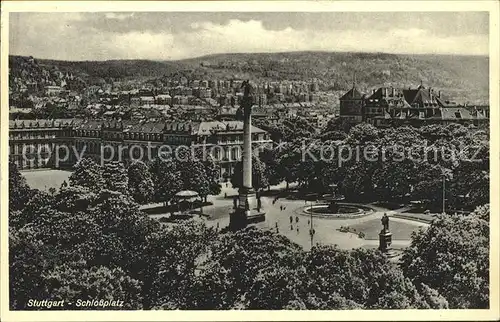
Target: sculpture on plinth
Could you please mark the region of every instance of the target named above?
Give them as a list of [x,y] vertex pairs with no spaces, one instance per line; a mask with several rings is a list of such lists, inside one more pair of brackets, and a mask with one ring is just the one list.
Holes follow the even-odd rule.
[[379,235],[379,250],[385,254],[389,257],[392,257],[396,255],[393,251],[391,247],[392,241],[392,234],[389,229],[389,218],[385,212],[381,220],[383,228],[380,232]]
[[385,212],[384,215],[381,220],[383,226],[383,230],[381,231],[385,232],[389,232],[389,218]]

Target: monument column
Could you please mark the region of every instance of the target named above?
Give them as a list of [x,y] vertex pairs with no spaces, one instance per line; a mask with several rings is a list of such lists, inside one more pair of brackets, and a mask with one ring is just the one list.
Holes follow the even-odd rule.
[[242,185],[239,190],[239,195],[234,205],[234,211],[230,215],[230,228],[233,230],[237,230],[246,227],[248,223],[266,220],[265,219],[265,213],[261,211],[262,207],[261,201],[257,199],[252,183],[252,148],[251,125],[251,109],[253,104],[252,93],[252,88],[249,82],[245,81],[242,85],[244,89],[244,94],[241,105],[241,108],[243,112],[243,142],[242,165]]
[[243,115],[243,145],[242,162],[243,178],[242,183],[243,187],[249,191],[252,190],[252,149],[251,126],[251,115],[252,97],[244,97],[242,104],[244,112]]

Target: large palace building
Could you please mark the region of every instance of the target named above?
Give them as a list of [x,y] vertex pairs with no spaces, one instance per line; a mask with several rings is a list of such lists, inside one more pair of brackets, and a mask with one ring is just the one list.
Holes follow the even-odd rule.
[[352,88],[340,98],[340,117],[351,123],[367,122],[379,127],[383,127],[408,124],[415,126],[430,124],[460,123],[467,126],[471,125],[478,126],[489,123],[489,106],[462,106],[444,99],[441,95],[441,91],[436,92],[431,88],[426,88],[422,85],[415,89],[402,89],[391,87],[382,87],[375,90],[369,95],[362,94],[354,83]]
[[[149,157],[155,158],[161,153],[174,152],[181,147],[185,150],[190,151],[196,148],[204,148],[220,166],[220,180],[225,179],[232,175],[235,163],[240,160],[243,142],[243,121],[179,122],[110,121],[71,119],[56,119],[54,120],[11,120],[9,124],[9,159],[15,163],[19,169],[56,168],[65,168],[70,167],[76,163],[80,156],[89,156],[97,160],[117,160],[127,163],[132,159],[141,159],[145,160]],[[252,126],[252,140],[254,145],[263,148],[269,147],[272,142],[268,133],[262,129]]]

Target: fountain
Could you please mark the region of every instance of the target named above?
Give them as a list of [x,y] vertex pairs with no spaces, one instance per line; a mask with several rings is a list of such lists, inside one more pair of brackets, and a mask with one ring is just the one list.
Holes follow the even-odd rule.
[[339,209],[338,201],[345,200],[344,196],[341,195],[337,193],[338,185],[338,184],[333,183],[329,185],[331,193],[331,194],[323,196],[326,201],[329,201],[328,210],[332,212],[332,213],[336,213],[340,210]]
[[338,184],[334,183],[329,185],[330,193],[322,195],[322,199],[326,202],[304,207],[303,212],[307,215],[328,218],[340,218],[344,219],[349,218],[354,218],[364,216],[373,211],[374,210],[369,207],[339,202],[345,199],[338,191]]

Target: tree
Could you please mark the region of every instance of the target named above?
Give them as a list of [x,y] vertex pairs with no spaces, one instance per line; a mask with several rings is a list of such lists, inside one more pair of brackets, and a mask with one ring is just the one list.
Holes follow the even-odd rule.
[[9,296],[11,309],[25,309],[30,298],[31,299],[36,298],[43,286],[44,281],[40,273],[49,267],[53,254],[51,247],[46,245],[38,239],[34,238],[37,229],[31,225],[21,229],[10,229],[9,234],[9,277],[10,294]]
[[198,192],[199,195],[206,200],[207,197],[210,192],[210,183],[208,175],[202,162],[200,161],[193,161],[191,160],[186,162],[182,162],[181,171],[181,176],[183,180],[183,190],[192,190]]
[[113,191],[117,191],[124,194],[128,194],[129,190],[128,189],[128,178],[127,173],[122,163],[113,161],[106,163],[102,169],[102,176],[104,181],[104,185],[105,189],[108,189]]
[[167,160],[161,159],[157,159],[151,164],[150,168],[155,188],[155,193],[154,197],[156,201],[160,201],[166,203],[172,200],[176,193],[182,190],[183,186],[183,181],[180,170],[177,163],[172,159]]
[[[266,166],[256,155],[252,155],[252,182],[253,188],[257,191],[266,188],[269,184],[267,175]],[[243,181],[243,175],[242,162],[240,161],[235,165],[231,179],[232,186],[238,188],[242,187]]]
[[28,201],[32,197],[34,192],[31,189],[27,183],[25,178],[21,174],[18,169],[15,163],[9,160],[9,210],[17,210],[22,208]]
[[489,168],[489,142],[485,142],[474,138],[470,141],[464,153],[459,158],[458,164],[453,170],[453,180],[451,183],[450,203],[458,207],[465,207],[471,209],[484,204],[489,203],[490,196],[489,185],[490,181]]
[[489,207],[481,207],[469,215],[453,215],[441,216],[434,220],[428,228],[412,235],[411,245],[404,252],[401,265],[405,275],[412,279],[416,284],[423,283],[436,290],[447,299],[451,308],[489,308],[489,223],[485,219],[489,214]]
[[305,260],[305,267],[309,276],[307,287],[328,307],[332,307],[336,303],[331,301],[331,295],[334,294],[354,304],[351,308],[358,306],[365,308],[412,308],[420,307],[422,304],[415,287],[410,281],[403,276],[402,271],[398,269],[396,265],[388,261],[385,256],[376,250],[356,249],[352,251],[341,250],[330,246],[314,247]]
[[354,162],[350,165],[346,165],[343,167],[344,171],[344,177],[342,180],[341,188],[347,200],[359,200],[364,198],[368,198],[375,195],[373,191],[373,184],[372,177],[375,170],[378,165],[378,163],[362,160],[359,162]]
[[417,182],[416,180],[417,168],[414,162],[409,159],[407,159],[400,162],[384,162],[374,170],[372,179],[373,181],[373,190],[381,200],[391,200],[396,198],[401,200],[411,193],[413,187]]
[[130,194],[134,199],[137,202],[141,204],[149,202],[152,198],[154,194],[155,189],[152,175],[145,163],[141,161],[137,161],[128,166],[127,170],[128,180],[128,189]]
[[[85,265],[77,265],[63,264],[53,269],[43,275],[45,286],[44,291],[47,296],[54,300],[62,300],[75,304],[79,301],[95,300],[100,301],[106,301],[118,303],[122,302],[123,306],[93,307],[91,309],[110,310],[137,310],[142,308],[141,287],[140,282],[130,277],[120,268],[111,269],[103,266],[86,268]],[[88,307],[76,307],[74,308],[82,310],[88,309]]]
[[320,136],[326,139],[330,139],[334,140],[338,139],[342,140],[346,137],[350,130],[354,125],[343,118],[338,117],[330,120],[322,131]]
[[278,151],[274,149],[265,149],[260,153],[259,158],[265,165],[266,172],[266,176],[268,179],[270,185],[276,185],[280,183],[283,179],[279,171],[279,164],[277,159],[278,157]]
[[218,165],[215,162],[211,155],[208,155],[206,159],[203,162],[208,180],[209,184],[209,194],[213,195],[217,195],[221,193],[222,188],[219,182],[220,172]]
[[347,137],[346,142],[347,143],[354,146],[357,145],[365,145],[369,143],[376,142],[379,137],[379,130],[372,125],[367,123],[361,123],[351,128],[349,132]]
[[74,166],[74,170],[69,178],[69,182],[71,186],[78,186],[82,187],[87,188],[93,191],[99,191],[103,189],[105,185],[105,181],[103,177],[103,169],[96,162],[89,158],[83,158]]
[[208,249],[213,241],[217,239],[215,231],[200,223],[190,222],[182,225],[173,227],[161,227],[152,234],[146,244],[143,261],[144,269],[143,278],[146,302],[145,307],[173,309],[186,309],[203,306],[201,300],[208,301],[217,294],[212,294],[209,289],[200,289],[197,276],[202,275],[203,264],[209,256]]
[[[241,231],[222,234],[210,245],[206,257],[200,262],[195,295],[196,303],[203,303],[204,307],[214,309],[255,308],[259,306],[258,298],[259,294],[264,297],[269,297],[259,292],[259,288],[250,290],[263,271],[279,269],[281,264],[289,263],[293,265],[301,256],[301,250],[299,246],[291,242],[287,238],[269,231],[263,231],[251,226]],[[210,290],[217,291],[212,295]],[[211,288],[206,288],[209,284]]]
[[[415,169],[416,181],[412,197],[418,200],[424,200],[430,203],[429,204],[434,206],[441,205],[443,197],[443,176],[448,182],[452,180],[453,175],[450,170],[436,164],[422,163]],[[450,197],[448,193],[445,197],[446,198]]]
[[[103,281],[113,273],[117,280],[110,283],[115,286],[109,290],[109,296],[117,295],[120,286],[130,288],[119,292],[131,292],[124,298],[130,298],[130,308],[141,308],[136,304],[142,293],[133,288],[138,284],[124,275],[139,275],[136,268],[148,262],[142,255],[143,247],[152,231],[159,229],[159,223],[144,216],[128,196],[117,191],[103,190],[98,193],[91,192],[89,188],[78,186],[71,186],[63,189],[54,196],[39,192],[22,210],[12,213],[11,221],[15,224],[11,227],[10,240],[10,265],[12,280],[12,307],[19,309],[26,308],[28,298],[37,298],[42,294],[51,295],[60,292],[61,296],[71,293],[81,293],[78,287],[85,288],[87,283],[99,278]],[[88,280],[82,280],[80,286],[74,284],[77,275],[88,276]],[[66,277],[72,277],[66,282],[71,284],[63,284]],[[98,266],[104,266],[97,271],[92,271]],[[48,290],[55,293],[44,293],[44,289]],[[126,273],[120,278],[120,270]],[[70,265],[71,269],[64,266]]]
[[334,130],[330,131],[324,132],[318,137],[321,138],[323,140],[337,140],[341,141],[346,139],[347,138],[347,134],[345,132],[337,130]]

